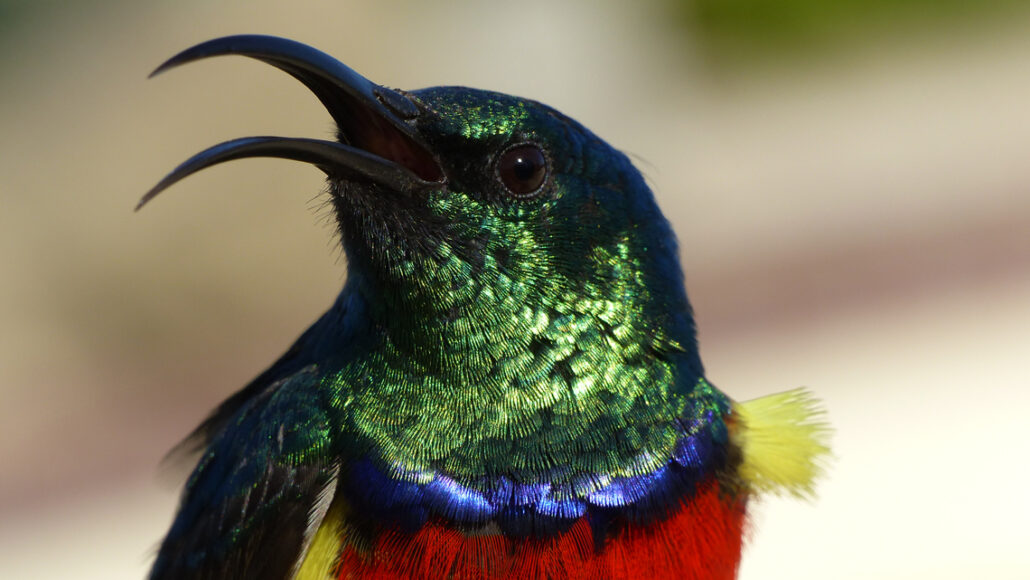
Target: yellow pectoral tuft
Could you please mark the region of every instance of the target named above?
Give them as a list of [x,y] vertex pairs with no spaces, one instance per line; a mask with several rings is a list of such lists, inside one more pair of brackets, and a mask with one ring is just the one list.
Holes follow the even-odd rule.
[[335,570],[339,560],[347,526],[346,519],[348,508],[347,504],[338,496],[332,503],[308,548],[301,566],[292,580],[330,580],[335,578]]
[[758,492],[786,493],[798,497],[810,497],[813,493],[814,480],[821,474],[830,453],[828,440],[832,430],[824,418],[825,412],[816,398],[805,389],[796,389],[732,405],[738,421],[734,437],[742,448],[743,459],[739,473]]

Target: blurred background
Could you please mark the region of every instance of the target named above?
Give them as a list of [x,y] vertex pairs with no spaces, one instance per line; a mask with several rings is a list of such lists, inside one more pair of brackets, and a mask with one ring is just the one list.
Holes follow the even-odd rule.
[[678,232],[710,379],[739,400],[804,384],[823,397],[834,425],[836,462],[813,503],[762,499],[740,578],[1030,578],[1030,501],[1026,495],[1030,378],[1030,9],[1018,0],[714,0],[450,2],[383,1],[0,1],[0,578],[142,579],[171,517],[184,472],[159,466],[162,456],[216,404],[259,372],[331,303],[345,269],[322,203],[321,173],[301,164],[269,160],[235,162],[192,176],[137,215],[131,211],[139,196],[177,163],[210,144],[246,135],[329,136],[330,119],[313,96],[283,73],[247,59],[213,59],[147,81],[145,75],[168,56],[199,41],[236,32],[290,36],[331,53],[379,83],[406,88],[456,83],[541,99],[578,119],[637,160]]

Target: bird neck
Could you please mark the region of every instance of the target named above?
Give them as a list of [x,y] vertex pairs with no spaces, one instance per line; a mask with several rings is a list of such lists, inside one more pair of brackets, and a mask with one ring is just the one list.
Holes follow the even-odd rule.
[[[469,262],[461,251],[445,248],[421,269],[410,270],[403,285],[352,272],[347,291],[360,295],[377,336],[367,353],[341,370],[333,379],[351,424],[377,447],[383,461],[415,470],[438,469],[466,479],[504,472],[527,480],[562,466],[595,473],[615,473],[639,466],[642,456],[660,466],[682,433],[677,423],[696,403],[701,375],[688,303],[683,292],[657,295],[648,285],[656,280],[632,268],[619,266],[629,249],[629,240],[598,248],[581,260],[597,273],[572,279],[530,272],[530,262],[508,259],[521,267],[503,267],[489,252],[479,265]],[[553,272],[547,264],[536,263],[533,267]]]
[[370,314],[387,342],[409,361],[422,365],[427,372],[459,375],[480,380],[496,377],[498,366],[511,359],[557,362],[578,354],[596,361],[612,357],[622,362],[682,356],[696,357],[694,330],[689,306],[679,280],[669,289],[668,279],[656,282],[632,256],[634,241],[628,238],[596,246],[585,256],[575,256],[580,264],[570,276],[568,266],[558,267],[549,253],[542,256],[520,255],[510,242],[494,248],[489,241],[472,251],[462,244],[440,243],[429,257],[404,265],[397,281],[386,277],[364,277],[357,289],[371,306]]

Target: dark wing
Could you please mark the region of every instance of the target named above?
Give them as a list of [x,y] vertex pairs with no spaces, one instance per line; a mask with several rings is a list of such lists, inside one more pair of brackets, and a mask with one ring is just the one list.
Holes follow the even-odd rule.
[[311,355],[312,351],[311,345],[317,340],[323,325],[320,320],[301,335],[287,351],[274,363],[244,387],[225,400],[169,454],[177,462],[181,453],[185,457],[190,457],[193,453],[203,450],[225,427],[248,402],[258,397],[278,381],[288,377],[314,362]]
[[187,484],[178,513],[160,549],[150,576],[151,580],[281,580],[291,577],[310,539],[323,518],[335,490],[338,467],[330,452],[328,420],[313,366],[273,383],[244,404],[212,439]]
[[194,452],[203,450],[250,401],[260,396],[278,382],[329,356],[325,349],[327,345],[338,345],[339,331],[347,326],[341,323],[348,313],[348,305],[342,292],[332,307],[304,332],[280,358],[243,388],[221,403],[170,455],[174,457],[188,457]]

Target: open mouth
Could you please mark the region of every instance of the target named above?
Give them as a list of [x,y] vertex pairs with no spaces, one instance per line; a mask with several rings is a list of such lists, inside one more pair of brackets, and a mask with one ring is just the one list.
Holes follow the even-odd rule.
[[300,81],[316,95],[336,122],[339,129],[339,141],[268,136],[240,138],[224,142],[204,150],[183,162],[144,195],[137,206],[138,210],[161,192],[180,180],[205,168],[230,160],[253,157],[274,157],[302,161],[317,166],[331,178],[375,183],[400,193],[408,193],[443,183],[445,179],[443,171],[432,152],[423,142],[415,127],[421,112],[416,102],[399,92],[373,83],[329,55],[301,43],[277,37],[256,35],[241,35],[215,39],[189,48],[168,60],[154,71],[151,76],[186,63],[214,56],[233,54],[251,57],[276,67]]

